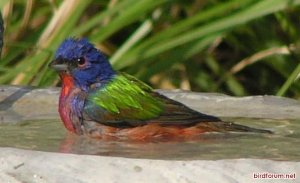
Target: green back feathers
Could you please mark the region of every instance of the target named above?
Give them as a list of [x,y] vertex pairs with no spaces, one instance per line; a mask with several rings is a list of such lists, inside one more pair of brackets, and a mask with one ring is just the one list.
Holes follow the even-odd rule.
[[124,119],[125,120],[145,120],[154,118],[158,117],[163,110],[163,102],[152,96],[152,88],[142,82],[138,80],[132,76],[122,73],[117,75],[109,82],[103,87],[89,95],[88,100],[88,104],[99,107],[106,110],[110,115],[108,118],[118,120]]

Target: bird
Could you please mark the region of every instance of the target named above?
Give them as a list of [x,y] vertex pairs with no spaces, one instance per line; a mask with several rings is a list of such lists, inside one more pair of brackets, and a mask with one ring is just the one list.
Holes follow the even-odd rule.
[[53,59],[50,63],[49,66],[56,70],[61,80],[62,86],[59,98],[58,111],[65,127],[68,131],[93,138],[111,140],[135,140],[139,141],[154,140],[166,140],[180,138],[189,138],[196,137],[206,132],[240,132],[271,133],[271,131],[262,129],[258,129],[230,122],[226,122],[217,117],[196,111],[177,101],[171,99],[157,92],[153,88],[131,75],[117,71],[113,68],[104,54],[85,38],[75,38],[71,37],[64,40],[57,49]]

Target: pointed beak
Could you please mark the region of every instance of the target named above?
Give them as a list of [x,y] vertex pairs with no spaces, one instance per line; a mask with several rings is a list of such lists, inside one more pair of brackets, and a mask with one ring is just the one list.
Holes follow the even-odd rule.
[[47,65],[55,70],[60,71],[66,71],[68,69],[68,65],[61,60],[59,59],[55,60],[54,60],[51,62],[49,63],[51,64]]

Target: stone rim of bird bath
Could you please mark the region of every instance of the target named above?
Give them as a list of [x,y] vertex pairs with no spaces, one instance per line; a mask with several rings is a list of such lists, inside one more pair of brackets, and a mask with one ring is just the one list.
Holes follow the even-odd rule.
[[[159,92],[168,97],[181,102],[194,109],[204,113],[220,117],[239,118],[237,117],[256,118],[281,119],[300,119],[300,101],[293,99],[266,95],[260,96],[234,97],[222,94],[214,93],[201,93],[179,90],[156,90]],[[60,118],[57,111],[59,91],[59,88],[46,88],[42,89],[38,88],[14,86],[0,86],[0,123],[14,123],[25,120],[54,119]]]
[[138,159],[84,155],[53,153],[23,150],[8,148],[0,148],[0,182],[18,183],[22,182],[51,183],[63,182],[66,183],[119,182],[167,183],[176,182],[221,182],[225,183],[244,182],[254,182],[258,181],[269,182],[281,182],[287,179],[255,179],[253,174],[262,176],[266,173],[273,174],[288,174],[292,176],[296,176],[296,179],[291,179],[292,182],[298,179],[300,167],[300,162],[277,161],[256,159],[240,159],[218,160],[213,161],[209,160],[177,161]]

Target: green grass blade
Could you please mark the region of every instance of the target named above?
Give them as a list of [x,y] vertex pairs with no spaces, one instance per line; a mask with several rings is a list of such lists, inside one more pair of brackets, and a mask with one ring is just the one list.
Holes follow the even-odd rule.
[[119,30],[123,27],[130,24],[131,23],[138,20],[143,15],[149,12],[158,6],[169,1],[170,0],[155,0],[157,1],[149,0],[144,0],[142,1],[137,1],[131,6],[114,19],[106,26],[102,28],[91,36],[91,40],[93,40],[97,42],[100,42],[107,38]]
[[286,92],[296,79],[300,72],[300,62],[298,65],[292,73],[288,78],[286,81],[279,90],[276,95],[279,96],[283,96]]

